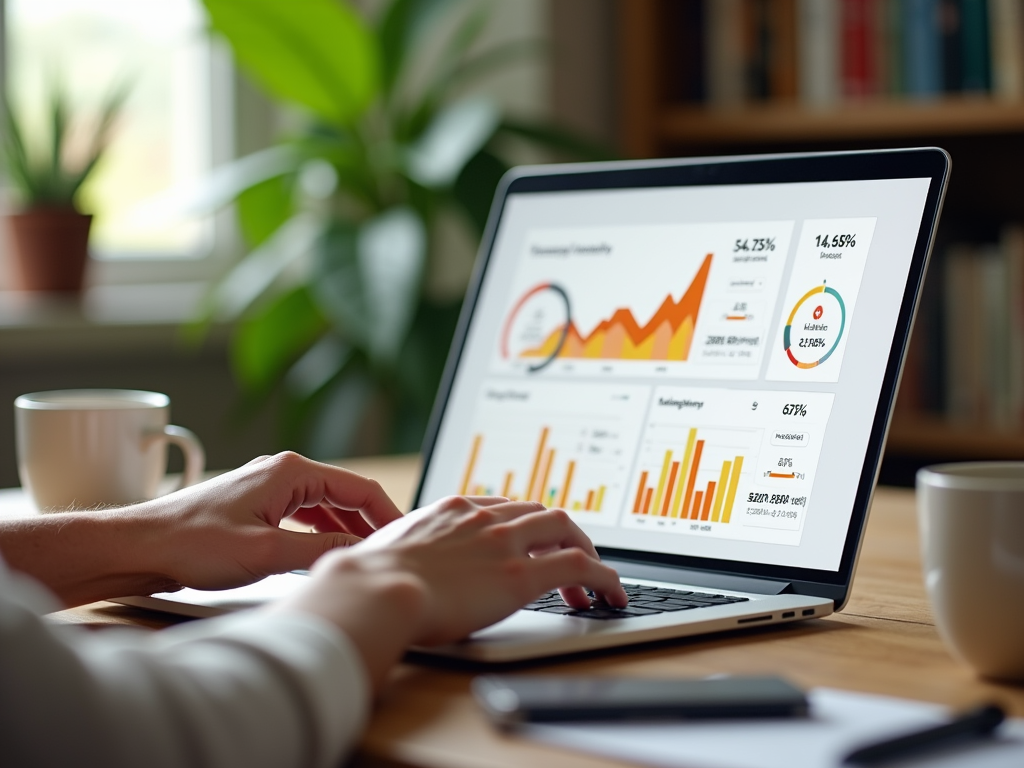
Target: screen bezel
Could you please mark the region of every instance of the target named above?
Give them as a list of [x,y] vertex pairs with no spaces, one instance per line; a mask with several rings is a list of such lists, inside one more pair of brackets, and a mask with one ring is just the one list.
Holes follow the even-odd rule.
[[886,366],[839,567],[836,571],[599,547],[600,556],[620,561],[788,582],[800,593],[833,598],[840,607],[846,600],[881,461],[892,410],[950,172],[951,158],[943,149],[929,148],[851,152],[747,156],[550,166],[514,169],[503,178],[496,192],[471,283],[468,289],[423,446],[423,467],[413,506],[420,506],[425,480],[487,271],[508,196],[514,194],[669,187],[801,183],[919,178],[930,178],[930,182],[898,318]]

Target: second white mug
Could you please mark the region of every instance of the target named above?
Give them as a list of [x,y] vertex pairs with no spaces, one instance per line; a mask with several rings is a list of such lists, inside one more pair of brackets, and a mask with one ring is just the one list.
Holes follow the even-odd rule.
[[15,402],[16,436],[19,475],[23,486],[41,511],[128,504],[154,498],[166,473],[168,443],[179,445],[185,457],[182,487],[199,482],[205,466],[205,454],[197,437],[189,430],[169,424],[170,402],[165,394],[133,390],[83,389],[31,393],[18,397]]
[[1024,680],[1024,462],[982,462],[940,465],[924,468],[917,473],[917,503],[926,586],[939,632],[949,649],[986,678]]

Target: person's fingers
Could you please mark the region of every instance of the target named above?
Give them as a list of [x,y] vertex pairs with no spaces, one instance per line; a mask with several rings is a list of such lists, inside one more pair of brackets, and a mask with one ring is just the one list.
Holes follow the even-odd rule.
[[566,589],[574,603],[573,607],[584,607],[590,603],[575,603],[578,593],[566,588],[588,588],[603,596],[610,605],[623,607],[629,603],[620,583],[618,575],[613,569],[600,563],[578,548],[571,548],[549,553],[539,557],[531,558],[527,572],[530,584],[537,594],[555,589]]
[[558,590],[566,605],[579,610],[585,610],[591,606],[591,600],[590,596],[584,588],[580,586],[571,586],[569,587],[561,587]]
[[311,507],[300,508],[291,515],[291,519],[303,525],[308,526],[322,533],[336,532],[349,533],[364,539],[375,531],[361,516],[356,510],[339,510],[321,504]]
[[348,547],[360,542],[362,538],[346,533],[304,533],[280,529],[280,539],[274,549],[273,562],[266,564],[273,572],[282,573],[293,570],[310,568],[315,561],[325,553],[337,548]]
[[357,510],[373,528],[378,529],[390,522],[401,518],[402,514],[377,482],[347,470],[311,460],[294,453],[282,453],[272,458],[276,468],[280,468],[287,482],[294,484],[291,513],[302,507],[311,507],[325,502],[338,509]]
[[376,529],[365,520],[358,511],[332,508],[321,505],[327,519],[331,520],[335,525],[317,530],[328,531],[340,529],[364,539],[374,533]]
[[571,519],[564,510],[556,509],[526,514],[506,523],[512,532],[520,551],[530,554],[543,554],[552,549],[577,547],[596,560],[600,560],[597,552],[589,538]]
[[505,501],[488,506],[488,511],[492,513],[495,523],[502,522],[507,522],[527,515],[546,512],[546,507],[542,504],[538,502],[526,501]]
[[497,496],[466,496],[465,498],[478,506],[491,506],[506,503],[510,501],[507,497]]

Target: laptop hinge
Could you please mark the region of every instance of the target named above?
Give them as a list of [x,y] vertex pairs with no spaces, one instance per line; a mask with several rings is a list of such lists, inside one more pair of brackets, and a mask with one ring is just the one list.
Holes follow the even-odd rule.
[[604,558],[603,562],[616,570],[621,576],[712,588],[766,595],[776,595],[793,591],[791,583],[754,577],[684,569]]

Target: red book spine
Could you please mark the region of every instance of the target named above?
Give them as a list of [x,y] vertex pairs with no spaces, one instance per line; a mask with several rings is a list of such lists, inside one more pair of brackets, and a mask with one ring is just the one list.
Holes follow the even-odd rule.
[[842,48],[842,82],[844,97],[857,98],[873,95],[876,77],[874,71],[876,57],[874,47],[877,43],[873,0],[842,0],[841,31],[840,37]]

